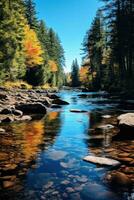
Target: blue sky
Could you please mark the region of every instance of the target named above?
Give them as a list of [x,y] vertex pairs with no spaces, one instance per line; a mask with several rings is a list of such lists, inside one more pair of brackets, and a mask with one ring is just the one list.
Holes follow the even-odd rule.
[[77,58],[80,65],[81,63],[81,54],[80,56],[82,46],[81,45],[82,42],[85,34],[87,30],[88,30],[95,15],[96,11],[99,6],[99,1],[97,0],[35,0],[36,6],[37,8],[37,12],[39,19],[44,19],[48,27],[52,27],[58,34],[61,40],[63,47],[65,51],[66,63],[66,67],[65,71],[69,71],[70,70],[73,59]]

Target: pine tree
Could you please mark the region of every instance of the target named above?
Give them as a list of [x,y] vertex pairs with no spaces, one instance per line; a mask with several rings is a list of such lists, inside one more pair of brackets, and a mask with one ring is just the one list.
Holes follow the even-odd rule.
[[75,59],[72,64],[71,78],[72,82],[71,86],[74,87],[78,87],[79,85],[79,66],[77,60],[78,59]]
[[36,15],[36,7],[35,9],[36,6],[34,2],[34,0],[24,0],[25,8],[25,15],[28,22],[28,26],[29,25],[31,29],[33,29],[37,31],[38,29],[38,21]]
[[7,0],[9,1],[2,0],[0,3],[0,21],[1,19],[0,28],[0,69],[3,80],[4,78],[13,80],[17,78],[22,78],[25,72],[24,45],[23,47],[24,33],[24,29],[26,22],[24,15],[23,2],[20,0],[13,0],[15,1]]

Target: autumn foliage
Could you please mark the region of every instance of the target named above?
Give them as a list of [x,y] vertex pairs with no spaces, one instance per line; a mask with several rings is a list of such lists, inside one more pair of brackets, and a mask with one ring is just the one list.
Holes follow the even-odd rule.
[[25,49],[26,65],[29,67],[33,67],[37,65],[41,65],[43,63],[43,59],[42,57],[43,51],[42,51],[40,43],[34,30],[32,29],[27,25],[25,28],[25,36],[24,45]]
[[81,83],[84,84],[88,83],[89,77],[89,67],[85,66],[83,67],[81,67],[79,72],[80,80]]
[[49,59],[49,63],[50,71],[53,73],[57,72],[58,70],[57,64],[54,62],[56,61],[50,60]]

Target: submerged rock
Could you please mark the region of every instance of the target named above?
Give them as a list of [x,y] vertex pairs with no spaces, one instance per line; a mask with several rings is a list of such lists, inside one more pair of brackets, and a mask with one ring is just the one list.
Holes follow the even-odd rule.
[[86,156],[86,158],[85,156],[83,160],[89,162],[96,164],[103,165],[113,166],[117,166],[120,165],[120,162],[116,160],[108,158],[103,157],[91,156]]
[[107,175],[106,179],[110,182],[108,183],[111,183],[112,187],[113,186],[128,187],[131,186],[132,182],[131,181],[128,177],[128,176],[121,172],[114,172],[112,173]]

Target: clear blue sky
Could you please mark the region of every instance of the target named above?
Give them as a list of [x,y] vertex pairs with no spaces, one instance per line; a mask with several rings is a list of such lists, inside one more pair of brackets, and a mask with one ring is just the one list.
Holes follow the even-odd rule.
[[66,68],[68,68],[64,71],[68,71],[70,70],[73,59],[77,58],[79,62],[80,65],[81,61],[81,44],[83,40],[84,36],[86,32],[89,28],[94,17],[97,9],[99,6],[99,1],[97,0],[35,0],[36,6],[37,8],[37,12],[39,19],[44,19],[48,27],[52,27],[58,34],[61,40],[63,47],[65,51],[66,63]]

